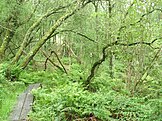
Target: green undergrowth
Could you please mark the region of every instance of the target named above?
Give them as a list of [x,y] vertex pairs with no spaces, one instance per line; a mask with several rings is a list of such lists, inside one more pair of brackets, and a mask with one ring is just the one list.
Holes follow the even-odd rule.
[[29,80],[32,82],[41,82],[43,87],[33,91],[35,98],[34,107],[33,105],[33,110],[30,114],[30,120],[35,121],[78,121],[76,120],[82,121],[86,121],[90,119],[90,118],[99,121],[110,121],[121,120],[126,121],[130,120],[149,121],[160,121],[162,116],[160,112],[162,111],[162,106],[161,97],[154,94],[151,95],[151,90],[147,89],[143,90],[142,95],[137,94],[136,92],[133,96],[128,90],[125,89],[126,85],[121,79],[110,79],[106,73],[101,73],[96,76],[90,85],[91,85],[91,90],[86,90],[84,82],[86,75],[82,68],[77,65],[72,65],[71,69],[68,75],[61,72],[56,71],[52,72],[45,72],[43,71],[30,73],[30,74],[24,73],[23,77],[27,74],[26,78],[23,79],[27,81],[31,74],[33,78]]
[[24,83],[18,82],[5,82],[7,83],[0,84],[0,109],[1,109],[0,112],[0,120],[3,121],[7,121],[11,112],[11,111],[15,104],[17,100],[18,95],[25,90],[25,87]]
[[[0,112],[4,114],[9,112],[11,108],[6,108],[7,106],[12,107],[16,98],[16,96],[11,97],[12,92],[15,95],[22,91],[26,85],[33,83],[41,83],[42,87],[37,89],[32,92],[35,98],[33,109],[30,113],[29,118],[32,121],[86,121],[90,120],[103,121],[119,121],[117,120],[126,121],[160,121],[162,116],[162,108],[161,87],[160,89],[161,81],[154,83],[154,78],[149,78],[147,82],[139,87],[138,91],[133,94],[128,90],[126,89],[126,85],[123,80],[118,78],[114,79],[109,78],[108,74],[102,70],[103,71],[98,73],[89,85],[90,89],[88,91],[85,85],[85,81],[87,76],[87,70],[76,64],[72,64],[68,73],[68,74],[63,73],[57,70],[53,71],[36,71],[38,72],[25,70],[16,74],[16,70],[20,70],[16,67],[11,69],[11,74],[13,77],[17,76],[15,81],[11,82],[12,77],[9,81],[2,81],[1,88],[3,88],[1,92],[2,94],[1,98],[1,102],[3,102],[1,107],[6,106]],[[5,76],[1,76],[2,80],[5,80]],[[8,114],[2,117],[6,119]],[[4,102],[10,102],[7,104],[4,105]],[[0,74],[3,75],[3,73]]]
[[[13,81],[9,80],[6,76],[6,72],[8,65],[9,64],[4,63],[0,65],[0,121],[7,121],[11,112],[11,111],[15,104],[17,100],[18,95],[25,90],[26,87],[24,83],[23,82]],[[11,76],[14,76],[14,72],[16,74],[19,74],[15,71],[16,69],[17,68],[13,68]]]

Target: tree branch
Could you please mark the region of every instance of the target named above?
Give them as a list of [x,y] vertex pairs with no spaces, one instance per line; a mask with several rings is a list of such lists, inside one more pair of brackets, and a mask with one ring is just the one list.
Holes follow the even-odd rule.
[[112,44],[116,45],[127,46],[132,46],[141,44],[151,46],[149,47],[153,47],[151,45],[155,42],[160,39],[162,39],[162,37],[157,38],[154,39],[150,42],[140,42],[142,41],[131,43],[127,43],[129,44],[124,43],[120,43],[117,41],[111,44],[114,45]]
[[[124,43],[118,43],[118,41],[116,41],[106,45],[102,50],[102,54],[103,54],[101,59],[100,59],[94,63],[91,69],[91,73],[90,74],[87,78],[85,82],[85,83],[87,87],[87,89],[89,89],[92,78],[95,76],[95,72],[96,68],[102,64],[102,62],[104,62],[106,58],[107,57],[106,52],[105,52],[108,47],[117,45],[126,46],[132,46],[140,44],[143,44],[151,46],[151,44],[153,44],[156,40],[161,39],[162,39],[162,37],[158,38],[157,38],[151,41],[150,43],[146,42],[138,42],[126,44]],[[155,56],[152,62],[153,63],[157,57],[157,56],[160,51],[162,47],[161,47],[158,52]],[[149,68],[151,68],[150,66]]]
[[127,28],[127,27],[136,25],[136,24],[141,22],[144,17],[154,12],[154,11],[158,11],[162,12],[162,9],[156,8],[144,14],[140,17],[140,19],[135,22],[128,25],[121,26],[118,30],[118,35],[117,40],[120,40],[120,34],[122,30],[122,29]]
[[65,68],[60,59],[55,51],[51,51],[51,53],[54,53],[56,57],[63,69],[66,74],[67,74],[67,72]]
[[90,74],[87,78],[85,82],[85,84],[88,90],[90,88],[90,84],[92,79],[95,75],[95,72],[96,68],[100,66],[105,60],[107,56],[106,51],[105,53],[106,49],[110,46],[109,45],[105,45],[107,46],[103,47],[102,52],[102,58],[95,62],[92,67],[91,69],[91,73]]
[[93,39],[92,39],[84,34],[82,34],[82,33],[71,30],[61,30],[61,31],[54,33],[50,38],[57,35],[58,34],[66,32],[69,32],[74,33],[87,39],[95,43],[98,43]]
[[[16,54],[17,55],[13,58],[12,62],[13,64],[19,61],[20,58],[23,52],[23,50],[26,46],[28,42],[28,40],[30,37],[35,28],[39,26],[43,19],[53,14],[57,11],[64,8],[68,7],[74,4],[75,2],[69,4],[68,5],[62,6],[59,7],[49,11],[38,19],[34,24],[33,22],[33,24],[28,30],[26,33],[26,34],[22,43],[20,47],[20,48]],[[62,20],[60,23],[59,21],[57,22],[60,24],[59,27],[62,23]],[[70,16],[65,16],[68,17],[63,19],[66,19]],[[53,32],[51,32],[50,35],[50,37],[52,33],[53,35]],[[46,40],[50,38],[48,37],[47,37]],[[73,13],[69,15],[75,14]],[[57,24],[58,23],[55,24],[56,26]],[[74,11],[76,11],[75,9]],[[61,17],[60,19],[62,19]]]
[[37,4],[36,4],[34,9],[32,13],[30,15],[26,20],[21,22],[20,24],[19,22],[19,26],[20,26],[24,24],[31,20],[31,19],[36,11],[37,8],[40,3],[40,0],[39,0]]
[[140,83],[144,83],[143,82],[147,77],[149,73],[149,72],[152,68],[154,63],[156,60],[156,58],[157,60],[159,56],[160,58],[160,53],[162,49],[162,45],[156,53],[154,57],[149,65],[146,69],[144,73],[143,72],[141,79],[140,77],[139,82],[138,80],[134,87],[134,89],[135,91],[137,87]]
[[59,66],[53,62],[50,58],[51,54],[52,56],[52,51],[49,57],[43,50],[42,53],[46,58],[45,65],[45,71],[47,67],[47,61],[49,60],[51,63],[53,65],[63,72],[65,71]]

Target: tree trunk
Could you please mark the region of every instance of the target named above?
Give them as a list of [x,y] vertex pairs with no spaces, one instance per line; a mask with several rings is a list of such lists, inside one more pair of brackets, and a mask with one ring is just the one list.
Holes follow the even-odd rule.
[[68,13],[67,13],[63,16],[58,19],[55,24],[51,27],[49,31],[45,33],[45,34],[32,49],[28,54],[20,65],[24,70],[28,64],[33,58],[39,50],[43,45],[51,36],[56,30],[59,26],[63,24],[63,22],[71,16],[75,14],[76,12],[77,11],[86,5],[85,3],[83,6],[78,6],[77,4],[77,7],[72,11]]
[[[4,29],[6,29],[6,31],[4,31],[5,35],[5,37],[1,45],[0,50],[0,60],[2,60],[5,56],[5,52],[10,42],[14,36],[15,34],[16,29],[21,25],[18,21],[19,17],[18,19],[19,12],[20,13],[19,9],[17,9],[12,12],[12,13],[5,22],[8,24],[5,26],[9,27]],[[25,1],[21,0],[16,3],[18,4],[14,6],[18,7],[16,6],[18,5],[20,5]]]
[[7,48],[9,43],[13,37],[14,36],[14,32],[12,32],[8,30],[6,30],[6,34],[4,39],[0,48],[0,60],[4,60],[3,59],[5,56],[5,52]]
[[52,11],[48,12],[37,20],[28,30],[21,45],[20,48],[16,54],[17,55],[13,58],[12,62],[13,64],[19,61],[20,58],[23,53],[23,51],[25,48],[31,35],[31,34],[35,28],[39,26],[39,25],[43,19],[44,18],[48,16],[50,16],[48,15],[52,13],[50,12]]

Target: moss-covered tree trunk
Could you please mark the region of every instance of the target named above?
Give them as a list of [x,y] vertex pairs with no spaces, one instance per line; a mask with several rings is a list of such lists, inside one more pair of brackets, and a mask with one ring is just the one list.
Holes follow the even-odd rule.
[[20,65],[23,69],[26,68],[26,67],[28,64],[33,58],[39,50],[43,45],[45,42],[46,44],[46,42],[56,30],[59,26],[63,24],[65,20],[69,18],[69,17],[73,15],[79,10],[87,4],[82,5],[84,4],[79,4],[81,5],[76,5],[75,9],[71,11],[70,11],[58,19],[55,23],[49,30],[49,31],[45,33],[45,34],[36,44],[27,55],[24,59]]
[[48,12],[39,18],[28,30],[20,47],[12,61],[12,64],[14,64],[19,61],[19,60],[23,53],[23,51],[26,47],[29,39],[34,29],[39,26],[39,25],[45,17],[49,16],[53,11],[50,11]]
[[[15,34],[16,29],[21,25],[19,22],[19,17],[18,17],[20,12],[18,7],[17,9],[12,11],[11,15],[5,20],[6,25],[4,25],[8,28],[5,28],[5,26],[0,34],[2,34],[2,37],[4,34],[4,37],[2,43],[0,47],[0,61],[2,61],[4,59],[5,55],[5,51],[7,50],[8,46]],[[21,6],[24,1],[25,0],[21,0],[16,3],[18,4],[14,6],[16,7]]]
[[6,30],[6,33],[2,43],[0,47],[0,60],[4,60],[3,59],[5,56],[5,52],[9,44],[9,43],[14,35],[14,32],[12,31]]

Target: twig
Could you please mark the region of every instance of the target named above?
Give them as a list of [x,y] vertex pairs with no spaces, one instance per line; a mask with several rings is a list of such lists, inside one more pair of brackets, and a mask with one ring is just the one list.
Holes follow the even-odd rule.
[[43,50],[42,53],[46,58],[45,65],[45,71],[47,68],[47,61],[49,60],[51,63],[52,64],[56,67],[63,72],[64,72],[62,68],[53,62],[50,58],[50,56],[53,54],[51,53],[49,57]]
[[58,32],[57,32],[52,35],[51,36],[50,38],[57,35],[58,34],[65,32],[69,32],[74,33],[87,39],[95,43],[98,43],[93,39],[92,39],[84,34],[83,34],[79,32],[77,32],[73,30],[62,30]]
[[12,32],[13,32],[15,31],[11,29],[3,26],[1,25],[0,24],[1,27]]
[[67,72],[64,66],[58,56],[56,52],[55,51],[51,51],[51,53],[54,53],[57,59],[64,70],[64,71],[67,75]]

